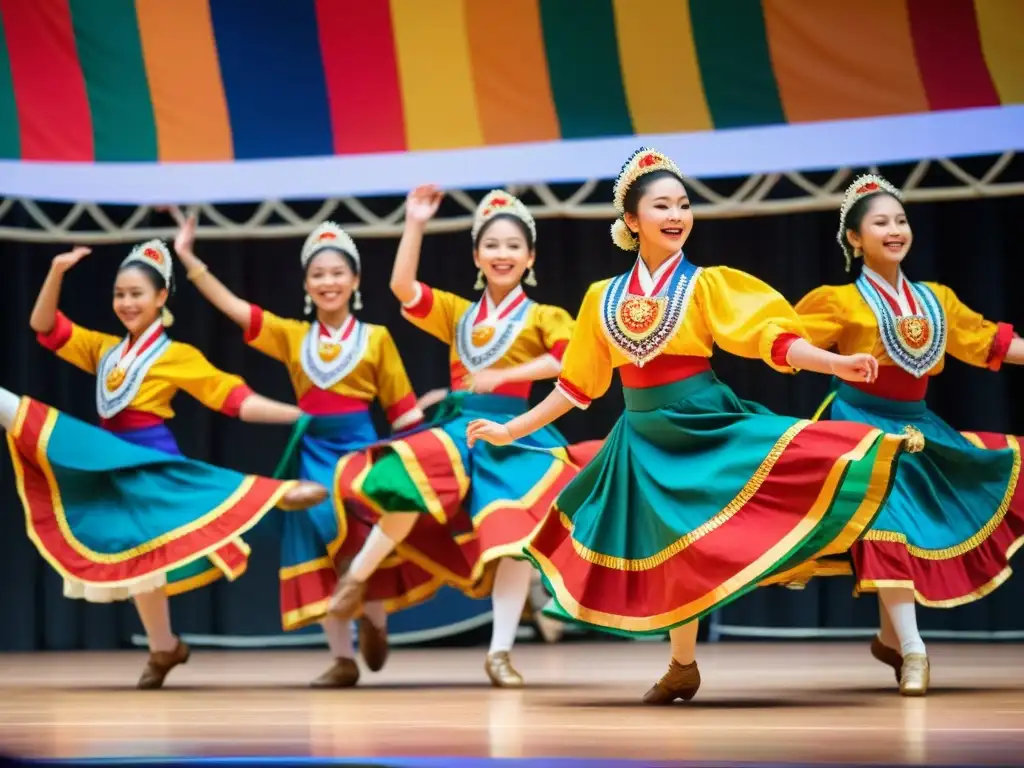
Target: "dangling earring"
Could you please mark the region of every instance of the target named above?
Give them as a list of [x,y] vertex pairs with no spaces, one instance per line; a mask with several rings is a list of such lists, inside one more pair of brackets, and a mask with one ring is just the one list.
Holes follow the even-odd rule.
[[170,310],[165,306],[161,308],[161,312],[160,316],[163,327],[168,328],[172,326],[174,322],[174,317]]
[[354,293],[353,303],[352,306],[353,310],[357,311],[363,309],[363,304],[361,298],[361,292],[357,289]]
[[537,282],[534,268],[531,266],[529,269],[527,274],[523,281],[524,284],[529,287],[537,287]]
[[854,257],[855,259],[859,259],[863,258],[863,253],[860,247],[861,246],[858,246],[854,248]]
[[479,269],[477,276],[476,281],[473,286],[475,290],[480,291],[484,290],[486,286],[482,269]]
[[308,292],[305,296],[304,305],[304,315],[310,315],[313,310],[313,306],[311,298]]

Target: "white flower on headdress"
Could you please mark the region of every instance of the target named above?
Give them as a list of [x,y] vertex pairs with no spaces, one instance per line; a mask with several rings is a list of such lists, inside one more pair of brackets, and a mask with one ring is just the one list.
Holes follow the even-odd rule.
[[486,194],[477,207],[473,221],[471,236],[474,242],[484,225],[494,216],[500,214],[511,215],[524,223],[531,235],[531,239],[535,245],[537,238],[536,226],[534,219],[525,205],[516,197],[503,190],[492,190]]
[[155,269],[162,276],[167,287],[171,287],[173,271],[173,266],[171,252],[165,243],[158,239],[152,239],[135,246],[130,253],[121,263],[122,268],[134,263],[146,264]]
[[301,253],[301,265],[304,270],[315,255],[325,250],[335,250],[347,254],[354,260],[357,272],[361,272],[361,265],[359,253],[354,240],[337,223],[326,221],[313,230],[304,243]]
[[627,251],[635,251],[639,249],[639,241],[636,235],[629,229],[624,220],[625,210],[625,200],[630,188],[641,176],[658,171],[667,171],[682,179],[682,173],[673,161],[657,150],[642,146],[633,152],[623,165],[613,187],[613,205],[621,217],[612,223],[611,232],[612,239],[616,246]]
[[837,234],[837,241],[843,251],[846,261],[846,271],[849,272],[854,255],[853,250],[846,237],[847,226],[846,221],[849,212],[858,201],[868,196],[882,192],[887,193],[902,202],[903,196],[901,191],[881,176],[872,174],[866,174],[858,177],[847,187],[840,210],[839,228]]

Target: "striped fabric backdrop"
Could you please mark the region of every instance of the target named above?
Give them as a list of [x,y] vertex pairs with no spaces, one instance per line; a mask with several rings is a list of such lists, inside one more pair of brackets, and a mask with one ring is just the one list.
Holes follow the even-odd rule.
[[805,0],[268,0],[0,0],[0,158],[76,162],[226,161],[482,147],[526,142],[701,131],[1024,104],[1024,0],[861,0],[852,3]]

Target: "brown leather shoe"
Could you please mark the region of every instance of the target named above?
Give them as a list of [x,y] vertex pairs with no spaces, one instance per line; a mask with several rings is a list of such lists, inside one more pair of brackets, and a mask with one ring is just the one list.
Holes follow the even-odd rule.
[[487,654],[485,662],[485,670],[493,686],[500,688],[520,688],[524,686],[524,680],[518,671],[512,666],[509,651],[500,651]]
[[309,481],[299,481],[295,486],[285,493],[278,503],[279,508],[286,511],[292,511],[305,510],[318,504],[328,497],[328,490],[323,486],[317,483]]
[[349,658],[336,658],[334,664],[326,671],[310,683],[312,688],[341,688],[354,687],[358,682],[360,675],[358,666],[354,660]]
[[903,658],[900,652],[884,644],[876,634],[871,643],[870,650],[871,655],[877,660],[893,668],[895,673],[896,681],[900,682],[903,663]]
[[379,628],[368,618],[364,615],[358,620],[358,642],[359,650],[368,668],[374,672],[380,671],[386,663],[389,653],[388,637],[386,628]]
[[908,653],[903,659],[903,665],[900,680],[900,693],[904,696],[925,696],[930,682],[930,664],[926,655],[919,653]]
[[176,666],[187,663],[190,656],[190,647],[179,640],[176,648],[172,651],[163,651],[151,652],[144,670],[137,683],[137,688],[141,690],[153,690],[161,688],[168,673]]
[[340,577],[327,609],[329,614],[343,620],[351,620],[360,612],[366,587],[364,583],[358,581],[347,573]]
[[673,659],[667,672],[643,697],[642,702],[649,705],[668,705],[679,699],[687,701],[693,698],[700,686],[701,680],[696,661],[684,666]]

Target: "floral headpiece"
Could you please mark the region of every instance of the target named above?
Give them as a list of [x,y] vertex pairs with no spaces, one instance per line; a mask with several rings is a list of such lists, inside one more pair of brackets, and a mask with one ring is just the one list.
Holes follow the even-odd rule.
[[867,173],[856,178],[847,189],[840,210],[840,219],[837,240],[844,254],[846,262],[846,271],[850,272],[852,261],[855,255],[846,237],[847,226],[846,221],[848,213],[859,200],[880,192],[887,193],[902,202],[903,196],[901,191],[881,176]]
[[340,226],[333,222],[327,221],[317,227],[307,238],[302,248],[301,255],[301,264],[304,270],[316,255],[325,250],[336,250],[349,256],[354,260],[357,272],[361,272],[361,265],[359,253],[354,241]]
[[657,171],[667,171],[682,179],[682,173],[673,161],[657,150],[642,146],[633,152],[623,166],[615,182],[613,190],[613,204],[620,217],[611,226],[612,241],[620,248],[627,251],[635,251],[639,249],[639,240],[629,229],[624,220],[626,196],[633,183],[642,176]]
[[122,261],[121,266],[123,268],[135,263],[145,264],[155,269],[163,278],[166,285],[170,289],[172,285],[173,273],[172,257],[170,251],[165,243],[158,239],[153,239],[135,246],[127,257]]
[[500,214],[511,215],[524,223],[530,233],[532,241],[536,244],[537,236],[536,227],[534,219],[525,205],[516,197],[502,190],[491,190],[480,202],[475,212],[471,233],[474,243],[484,225],[493,217]]

